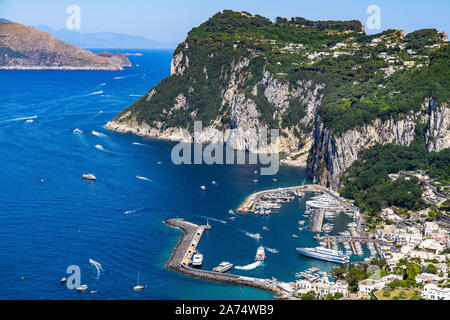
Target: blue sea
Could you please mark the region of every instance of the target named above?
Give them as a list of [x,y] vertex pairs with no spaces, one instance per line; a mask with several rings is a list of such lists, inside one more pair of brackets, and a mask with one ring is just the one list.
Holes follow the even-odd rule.
[[[283,207],[278,214],[269,216],[237,215],[233,221],[228,210],[236,208],[247,195],[258,190],[300,184],[306,177],[304,169],[282,167],[276,176],[256,176],[257,165],[176,165],[171,162],[170,154],[175,142],[154,140],[104,130],[102,126],[168,75],[172,50],[139,50],[144,56],[130,56],[134,67],[119,71],[0,71],[0,254],[0,299],[272,299],[272,293],[255,289],[193,279],[163,268],[182,233],[165,225],[162,220],[178,216],[203,225],[208,218],[213,228],[203,236],[198,249],[204,254],[204,269],[211,269],[223,261],[230,261],[236,266],[246,266],[253,263],[257,247],[261,245],[279,250],[279,254],[266,253],[268,258],[262,265],[250,270],[232,269],[231,273],[290,281],[295,280],[295,273],[313,266],[329,271],[334,264],[297,256],[295,248],[299,246],[314,246],[313,234],[308,231],[309,219],[303,216],[305,199],[297,199]],[[82,283],[89,286],[88,292],[80,293],[59,283],[69,265],[80,266]],[[336,220],[336,231],[342,231],[351,219],[344,215]],[[146,286],[140,293],[132,290],[140,270],[140,283]],[[85,181],[80,176],[85,173],[93,173],[98,178],[96,182]],[[97,270],[89,262],[90,258],[99,262],[103,269],[97,279]],[[305,231],[298,232],[298,220],[307,220]],[[263,238],[257,242],[247,234],[259,232]],[[293,233],[299,234],[298,240],[291,237]],[[206,190],[201,192],[200,185],[206,186]],[[265,225],[271,230],[262,231]]]

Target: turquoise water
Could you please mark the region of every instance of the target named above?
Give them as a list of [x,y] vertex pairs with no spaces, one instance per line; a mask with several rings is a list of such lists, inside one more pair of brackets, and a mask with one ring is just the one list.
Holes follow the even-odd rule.
[[[282,167],[274,184],[271,177],[258,177],[259,182],[254,184],[256,165],[173,165],[169,159],[173,142],[158,141],[107,131],[101,127],[167,75],[172,51],[141,51],[145,55],[130,57],[135,67],[120,71],[0,71],[0,231],[0,298],[7,299],[271,299],[273,295],[264,291],[192,279],[163,268],[181,233],[162,224],[168,218],[181,217],[196,223],[204,223],[209,216],[212,230],[206,232],[198,248],[204,255],[204,268],[210,269],[225,259],[241,267],[252,263],[259,244],[279,250],[277,256],[268,252],[264,264],[252,270],[232,270],[233,273],[262,277],[275,277],[281,280],[295,280],[294,273],[314,265],[328,271],[333,264],[301,257],[296,254],[295,247],[316,245],[308,231],[298,232],[298,220],[303,219],[304,200],[293,202],[282,208],[279,214],[270,216],[239,216],[232,222],[228,209],[235,209],[248,194],[258,190],[299,184],[306,177],[303,169]],[[59,283],[69,265],[77,265],[81,268],[82,282],[98,292],[94,295],[70,290]],[[138,270],[146,289],[137,293],[133,292]],[[96,269],[89,264],[89,258],[98,261],[104,268],[98,280]],[[94,183],[81,180],[81,174],[93,172],[98,179]],[[246,232],[260,232],[263,238],[259,242],[247,236]],[[91,135],[92,129],[106,136]],[[292,233],[300,234],[299,239],[292,239]],[[137,175],[148,178],[144,180],[135,179]],[[206,191],[200,191],[200,185],[206,185]],[[263,231],[262,226],[268,226],[271,230]],[[83,133],[73,133],[78,127]],[[96,149],[95,145],[102,145],[102,150]],[[124,211],[133,211],[125,216]]]

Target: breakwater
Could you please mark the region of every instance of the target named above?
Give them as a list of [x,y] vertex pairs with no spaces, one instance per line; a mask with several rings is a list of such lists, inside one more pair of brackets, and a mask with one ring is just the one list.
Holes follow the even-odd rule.
[[176,245],[171,256],[164,267],[170,270],[176,271],[191,277],[206,280],[233,284],[247,286],[264,290],[268,290],[274,293],[279,294],[278,284],[281,283],[273,279],[265,279],[250,277],[235,275],[227,273],[222,273],[198,269],[189,268],[186,258],[196,249],[192,246],[196,241],[197,245],[200,239],[199,234],[199,230],[204,229],[204,226],[199,226],[190,222],[178,218],[165,221],[163,223],[171,227],[176,228],[183,232],[183,234]]

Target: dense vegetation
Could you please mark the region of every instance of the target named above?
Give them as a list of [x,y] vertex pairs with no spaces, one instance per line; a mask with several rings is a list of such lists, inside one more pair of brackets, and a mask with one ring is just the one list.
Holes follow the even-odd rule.
[[440,179],[445,181],[450,179],[450,149],[445,149],[440,152],[428,152],[425,145],[424,132],[425,128],[419,125],[416,129],[416,137],[409,147],[394,145],[376,146],[364,151],[361,155],[361,160],[354,162],[342,179],[343,187],[340,192],[342,196],[355,200],[356,204],[370,213],[378,213],[381,208],[392,206],[413,210],[418,210],[425,207],[425,203],[421,197],[423,191],[417,178],[406,179],[402,178],[392,181],[387,175],[391,173],[397,173],[402,170],[426,170],[431,177]]
[[[297,17],[289,19],[278,18],[273,22],[261,16],[227,10],[215,14],[212,18],[189,32],[185,41],[179,45],[174,54],[185,53],[181,64],[186,64],[186,56],[189,57],[189,65],[182,75],[172,75],[156,86],[156,92],[149,102],[144,98],[138,100],[129,110],[136,112],[138,120],[144,120],[151,125],[156,121],[163,123],[164,127],[178,126],[188,128],[193,120],[202,120],[206,126],[221,116],[221,126],[230,127],[230,106],[222,106],[222,96],[234,72],[233,67],[245,58],[249,60],[249,65],[235,75],[239,80],[239,88],[257,104],[261,122],[275,129],[279,125],[273,116],[277,108],[268,102],[259,83],[264,71],[269,71],[272,76],[292,87],[298,86],[299,80],[308,80],[325,85],[323,102],[318,112],[327,126],[337,134],[369,122],[378,117],[395,117],[413,110],[417,112],[426,98],[431,97],[438,103],[449,100],[450,74],[449,61],[449,46],[443,44],[443,35],[433,29],[418,30],[405,36],[399,30],[387,30],[377,35],[365,35],[360,21],[312,21]],[[305,106],[296,99],[290,99],[290,107],[283,116],[282,128],[297,126],[305,113]],[[189,108],[170,111],[179,93],[183,93],[189,103]],[[404,67],[403,63],[410,60],[421,67]],[[386,77],[385,72],[390,66],[396,71]],[[255,96],[251,93],[255,85],[259,87]],[[386,55],[392,58],[391,62],[387,61]]]

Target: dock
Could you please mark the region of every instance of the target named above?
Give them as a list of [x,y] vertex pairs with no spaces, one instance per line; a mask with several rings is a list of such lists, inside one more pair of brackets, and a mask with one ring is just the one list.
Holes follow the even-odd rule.
[[236,275],[228,273],[222,273],[193,268],[189,267],[190,260],[197,247],[205,229],[205,226],[200,226],[180,218],[164,221],[163,223],[171,227],[178,229],[183,232],[183,234],[176,245],[172,254],[165,266],[166,269],[175,271],[194,278],[246,286],[270,291],[276,294],[280,293],[278,286],[279,282],[274,279],[265,279],[250,277]]
[[313,220],[311,226],[311,232],[316,233],[321,233],[322,231],[322,227],[325,210],[323,209],[319,209],[321,210],[314,210],[314,215]]

